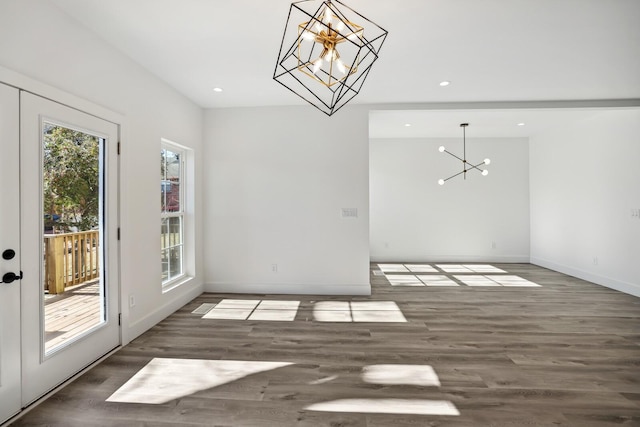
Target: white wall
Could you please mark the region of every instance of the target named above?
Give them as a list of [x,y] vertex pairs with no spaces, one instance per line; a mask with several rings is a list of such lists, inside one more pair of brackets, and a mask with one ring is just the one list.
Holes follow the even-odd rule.
[[461,138],[370,139],[371,257],[373,261],[464,261],[529,262],[529,231],[528,142],[526,138],[501,138],[497,139],[467,138],[467,159],[478,163],[490,157],[489,175],[482,177],[478,171],[468,172],[466,181],[462,176],[451,179],[441,186],[436,182],[462,170],[462,162],[438,151],[438,146],[443,145],[454,154],[463,153]]
[[[156,323],[191,299],[202,291],[202,248],[200,240],[196,240],[195,254],[197,267],[194,272],[194,279],[183,286],[163,294],[160,285],[159,231],[159,168],[158,163],[161,137],[167,138],[193,149],[196,155],[195,195],[200,196],[203,113],[201,109],[128,58],[114,49],[78,23],[62,13],[49,2],[40,0],[20,1],[0,0],[0,65],[45,85],[37,87],[51,94],[57,91],[47,89],[47,85],[112,110],[124,117],[122,125],[121,188],[121,281],[123,324],[123,339],[125,343]],[[201,204],[192,207],[191,218],[196,222],[195,236],[201,236]],[[135,296],[136,306],[130,309],[127,303],[129,294]]]
[[589,118],[534,137],[530,141],[531,197],[531,261],[536,264],[636,295],[640,297],[640,217],[632,217],[632,209],[640,210],[640,109],[630,110],[613,110],[596,112]]
[[[368,113],[366,109],[346,107],[330,118],[310,106],[296,107],[221,109],[207,111],[205,118],[205,217],[204,236],[206,291],[310,294],[369,294],[368,197]],[[341,208],[358,208],[358,218],[341,218]],[[277,272],[272,271],[272,264],[277,264]]]

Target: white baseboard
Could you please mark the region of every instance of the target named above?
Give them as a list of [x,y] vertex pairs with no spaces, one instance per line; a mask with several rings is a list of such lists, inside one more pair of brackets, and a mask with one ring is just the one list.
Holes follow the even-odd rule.
[[[166,304],[133,323],[127,328],[123,328],[122,335],[122,345],[125,345],[151,328],[198,296],[203,293],[203,285],[195,286],[194,287],[178,297],[177,297]],[[126,325],[126,321],[122,325]]]
[[256,284],[221,282],[213,282],[204,285],[204,292],[225,293],[256,294],[318,295],[371,295],[371,287],[369,283],[359,284],[340,285],[296,284]]
[[531,259],[531,264],[537,265],[546,268],[575,277],[628,294],[638,297],[640,297],[640,285],[622,281],[572,267],[560,264],[544,259],[533,257]]
[[412,256],[378,255],[371,255],[371,262],[378,263],[392,262],[413,263],[456,262],[482,262],[505,263],[529,263],[530,259],[529,255],[454,255],[419,256],[421,257]]

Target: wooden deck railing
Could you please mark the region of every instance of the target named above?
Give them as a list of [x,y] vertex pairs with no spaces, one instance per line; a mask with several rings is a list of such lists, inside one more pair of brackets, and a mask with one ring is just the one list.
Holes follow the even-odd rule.
[[64,292],[65,287],[76,285],[99,277],[100,267],[99,252],[99,230],[82,232],[48,235],[44,235],[45,278],[44,283],[45,288],[51,294],[58,294]]

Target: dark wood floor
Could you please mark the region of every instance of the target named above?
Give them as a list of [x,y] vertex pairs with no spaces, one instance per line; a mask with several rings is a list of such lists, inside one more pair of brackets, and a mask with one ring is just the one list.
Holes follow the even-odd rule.
[[[494,264],[541,287],[413,287],[391,286],[385,277],[373,274],[378,265],[372,263],[372,297],[277,296],[203,294],[26,415],[15,426],[338,426],[435,426],[640,426],[640,299],[551,271],[526,264]],[[210,319],[191,313],[204,303],[217,303],[224,299],[282,300],[301,301],[293,321],[223,320]],[[171,363],[171,359],[198,359],[220,361],[285,362],[289,364],[180,396],[181,386],[209,378],[202,365],[193,365],[196,372],[175,365],[166,371],[148,364],[154,359]],[[318,322],[318,301],[394,301],[408,322]],[[431,366],[440,384],[420,384],[420,375],[402,378],[403,367],[383,367],[383,376],[368,382],[364,372],[377,365],[408,365],[419,372]],[[163,379],[171,400],[155,404],[106,401],[123,386],[134,393],[123,399],[146,399],[162,393],[157,378]],[[314,411],[310,406],[344,399],[359,399],[353,412]],[[435,401],[434,415],[416,415],[414,409],[429,407]],[[392,408],[412,414],[372,413]],[[443,415],[442,407],[456,410],[460,415]],[[228,375],[221,364],[220,376]]]

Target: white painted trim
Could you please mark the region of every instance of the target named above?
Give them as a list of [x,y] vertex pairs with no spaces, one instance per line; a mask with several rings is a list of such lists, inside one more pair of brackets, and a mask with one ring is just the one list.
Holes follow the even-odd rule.
[[342,285],[322,285],[318,284],[314,285],[286,284],[267,284],[218,282],[204,284],[204,292],[223,293],[254,294],[262,294],[311,295],[371,295],[371,288],[370,283]]
[[123,115],[112,110],[46,84],[22,75],[4,67],[0,66],[0,82],[16,88],[50,100],[74,109],[79,110],[115,124],[122,125],[125,120]]
[[439,255],[435,256],[408,257],[400,256],[371,256],[371,262],[378,263],[435,263],[433,262],[450,263],[471,262],[478,263],[478,262],[485,263],[489,262],[496,263],[530,263],[530,257],[527,255],[504,255],[506,256],[494,255],[487,256],[483,255]]
[[640,297],[640,285],[622,281],[608,277],[599,275],[573,267],[560,264],[544,259],[533,257],[531,259],[531,264],[532,264],[546,268],[600,285],[612,289],[638,297]]
[[597,99],[575,100],[508,101],[454,102],[428,103],[390,103],[368,104],[355,104],[352,106],[364,107],[370,111],[383,110],[472,110],[476,109],[480,110],[489,109],[555,109],[578,108],[590,109],[593,108],[621,108],[636,107],[640,106],[640,99],[634,98],[627,99]]
[[[134,323],[130,324],[128,328],[124,328],[125,322],[123,320],[122,346],[124,346],[178,310],[198,296],[203,293],[203,285],[198,285],[168,303],[145,316]],[[173,289],[175,290],[182,290],[185,285]],[[128,317],[124,320],[128,321]]]

